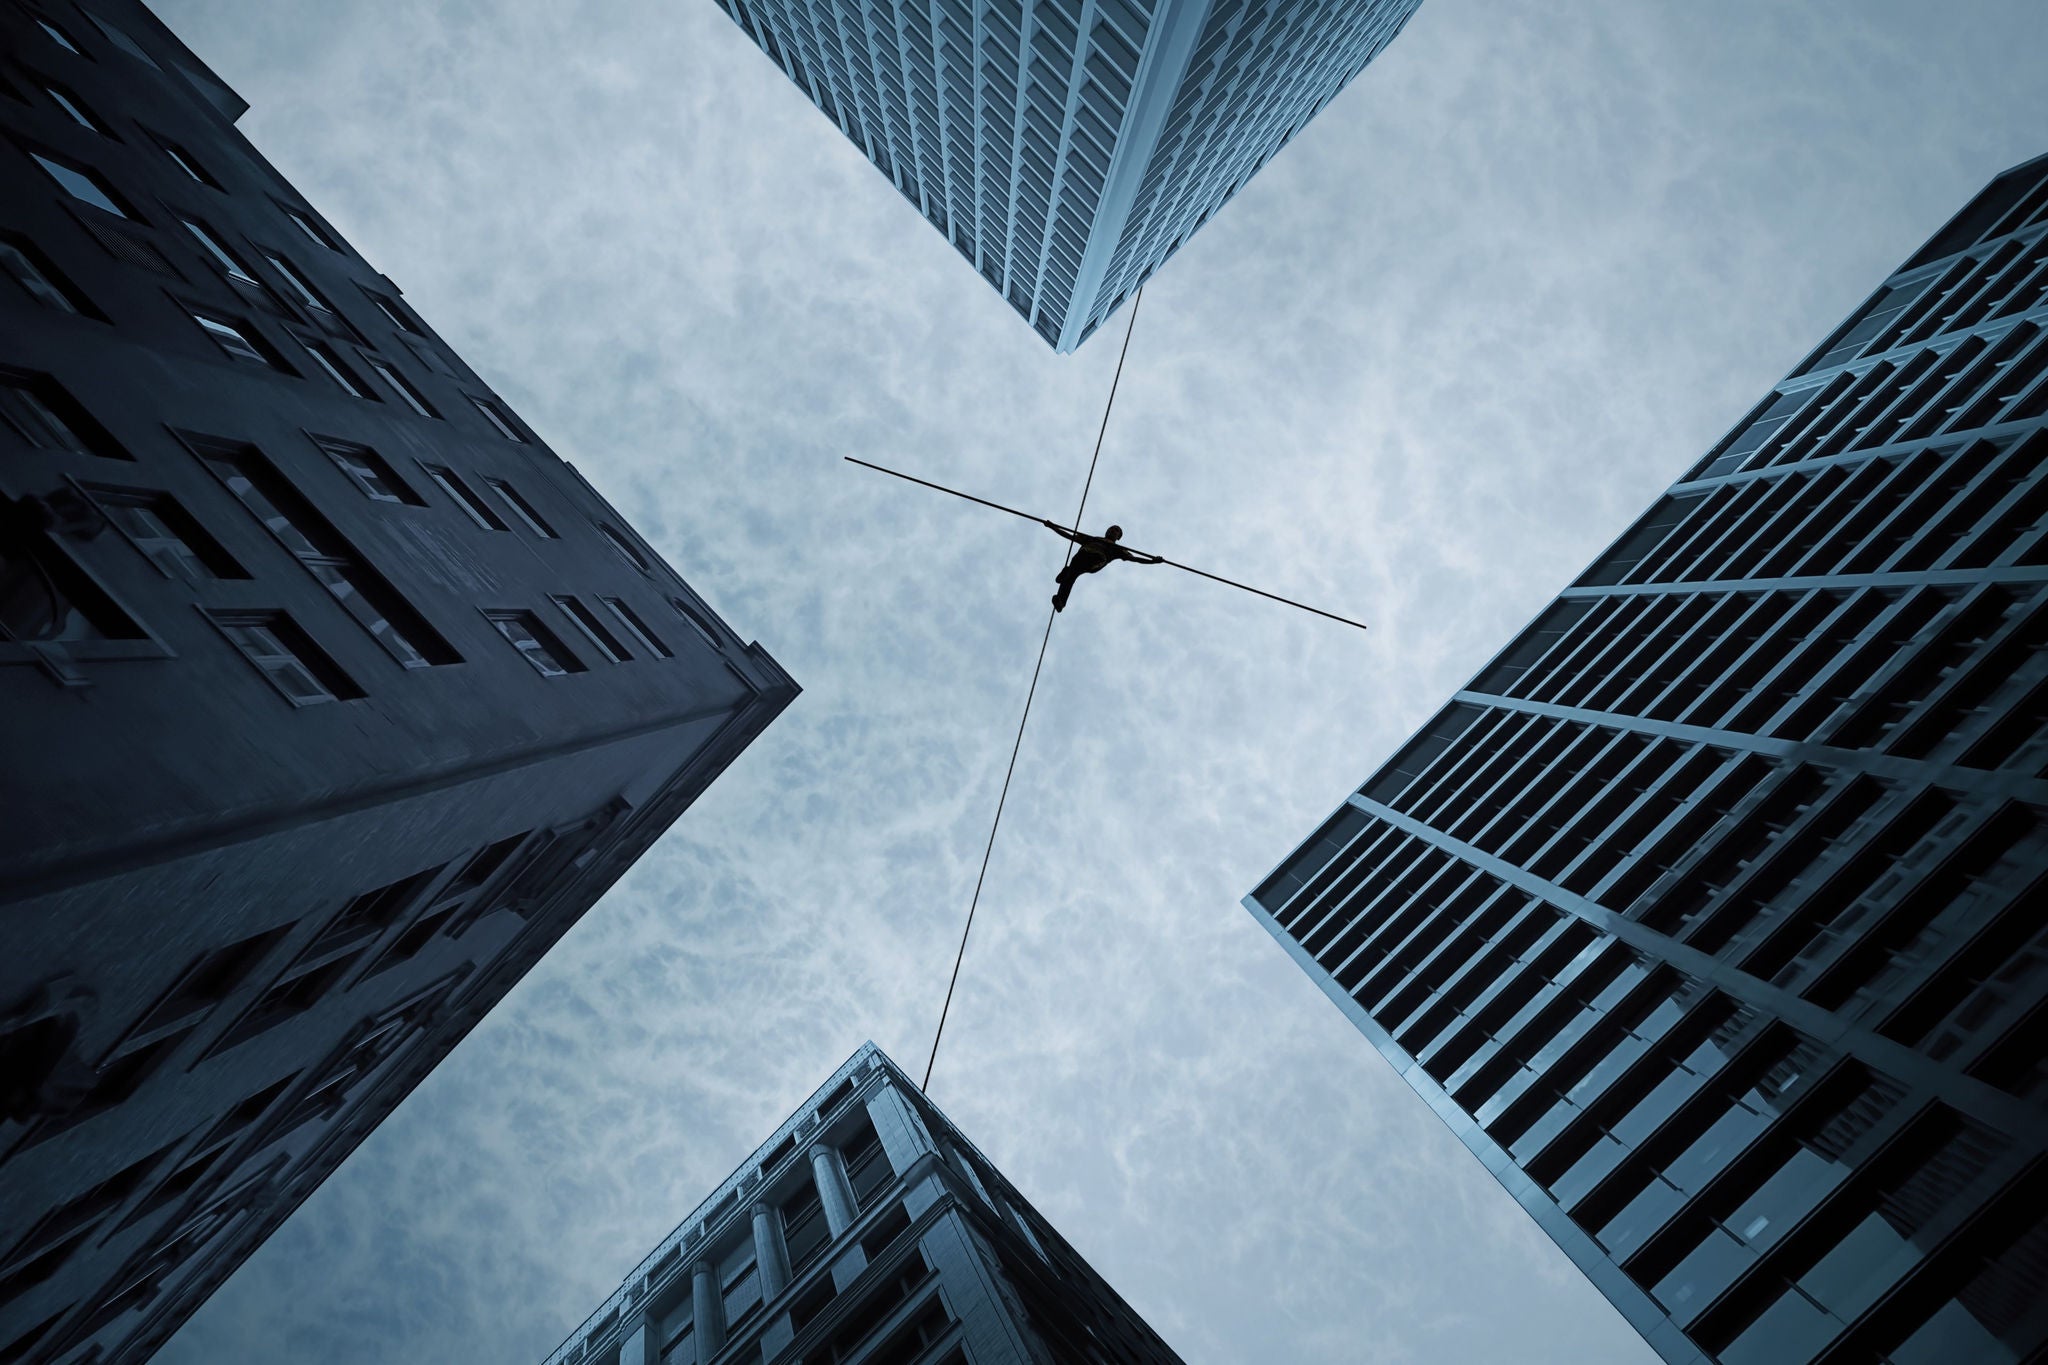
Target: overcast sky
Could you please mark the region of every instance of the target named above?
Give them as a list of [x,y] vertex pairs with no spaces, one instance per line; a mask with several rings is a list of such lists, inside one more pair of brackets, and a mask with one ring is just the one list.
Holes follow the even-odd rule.
[[[1983,181],[2048,146],[2048,24],[2039,1],[1428,0],[1400,38],[1149,285],[1089,508],[1136,544],[1372,621],[1364,635],[1163,569],[1116,569],[1082,583],[1056,630],[931,1094],[1189,1362],[1649,1362],[1651,1353],[1245,912],[1238,899]],[[1046,531],[843,465],[850,453],[1061,518],[1073,511],[1116,358],[1121,316],[1075,356],[1057,357],[707,0],[159,0],[166,18],[251,102],[246,133],[560,453],[584,470],[738,629],[771,649],[806,694],[195,1317],[161,1361],[537,1362],[863,1038],[921,1071],[1062,550]]]

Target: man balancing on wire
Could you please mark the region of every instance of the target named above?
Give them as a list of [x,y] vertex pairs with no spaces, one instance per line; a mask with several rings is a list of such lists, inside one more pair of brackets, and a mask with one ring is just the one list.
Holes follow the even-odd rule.
[[1075,582],[1083,575],[1097,572],[1118,560],[1150,565],[1163,563],[1163,557],[1135,551],[1119,545],[1122,534],[1120,526],[1110,525],[1101,537],[1065,528],[1049,519],[1041,523],[1078,547],[1057,576],[1058,590],[1051,600],[1055,612],[1063,611]]

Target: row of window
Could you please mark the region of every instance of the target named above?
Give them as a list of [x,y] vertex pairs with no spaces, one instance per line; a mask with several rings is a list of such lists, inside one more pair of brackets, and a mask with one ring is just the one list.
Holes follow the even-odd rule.
[[[1404,967],[1365,976],[1354,992],[1406,1052],[1675,1318],[1722,1359],[1773,1360],[1792,1319],[1802,1343],[1816,1348],[1840,1333],[1940,1239],[1916,1235],[1932,1221],[1951,1226],[1982,1203],[1979,1177],[1994,1165],[2003,1141],[1936,1107],[1914,1117],[1898,1111],[1901,1088],[1849,1062],[1825,1065],[1812,1042],[1473,869],[1439,867],[1423,889],[1408,887],[1395,896],[1401,906],[1430,905],[1431,914],[1385,925]],[[1988,1350],[2018,1325],[1987,1301],[1935,1298],[1892,1332],[1901,1361],[1937,1339]],[[2009,815],[1973,840],[1991,849],[1935,861],[1948,870],[1997,863],[2039,868],[2040,850],[2009,856],[2040,819]],[[1990,1230],[1988,1275],[2015,1273],[1999,1257],[2007,1231]],[[1450,929],[1427,933],[1431,917]]]
[[[402,667],[415,668],[460,662],[460,656],[347,542],[273,464],[250,446],[185,435],[184,441],[232,493]],[[127,540],[165,574],[194,582],[250,576],[191,513],[165,492],[92,483],[79,485]],[[212,613],[224,633],[288,698],[299,704],[363,696],[363,692],[282,611]],[[121,454],[79,405],[45,376],[0,371],[0,421],[37,448],[98,455]],[[619,596],[599,595],[602,612],[566,593],[551,599],[607,662],[673,657],[673,651],[647,621]],[[364,495],[378,501],[423,506],[424,501],[373,448],[316,435],[315,442]],[[587,666],[529,610],[487,610],[494,627],[539,671],[549,677],[584,671]],[[423,463],[425,474],[479,527],[507,531],[507,521],[451,467]],[[73,592],[75,611],[58,615],[25,637],[57,641],[81,630],[103,635],[130,627],[92,621],[89,593]],[[491,476],[484,481],[514,518],[542,539],[559,534],[509,481]],[[683,622],[716,648],[719,642],[704,615],[678,597],[670,603]],[[647,561],[619,531],[599,523],[608,544],[639,571],[648,572]],[[24,637],[18,622],[8,634]]]
[[[438,419],[441,414],[423,392],[386,360],[363,346],[361,336],[283,252],[260,246],[253,249],[267,263],[288,296],[326,330],[339,336],[355,355],[350,361],[334,341],[291,327],[291,334],[314,369],[348,396],[381,402],[381,395],[360,370],[374,374],[401,403],[419,416]],[[231,360],[295,377],[298,373],[252,320],[186,303],[185,310],[202,332]],[[230,285],[272,313],[287,313],[280,296],[216,230],[199,220],[176,214],[190,238]],[[33,297],[50,306],[88,316],[103,316],[31,246],[14,237],[3,252],[8,273]],[[29,156],[73,199],[123,220],[140,221],[142,215],[97,172],[50,152],[29,148]],[[423,325],[395,298],[359,285],[366,300],[401,333],[420,339],[426,335]],[[506,440],[524,444],[528,439],[506,408],[493,398],[465,395],[486,425]],[[300,211],[279,205],[314,241],[336,250],[333,240]],[[183,150],[157,140],[189,173],[195,167]],[[161,253],[144,243],[153,260],[162,262]]]

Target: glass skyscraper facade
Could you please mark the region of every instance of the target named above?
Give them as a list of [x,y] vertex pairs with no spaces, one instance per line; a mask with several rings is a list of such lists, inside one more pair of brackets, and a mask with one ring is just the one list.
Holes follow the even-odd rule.
[[1667,1361],[1985,1363],[2035,1358],[2048,1327],[2048,604],[2048,156],[2001,175],[1883,285],[1245,900],[1254,915]]
[[1421,0],[845,0],[717,0],[738,25],[1051,345],[1064,353],[1079,345],[1397,34]]
[[1179,1365],[1179,1358],[889,1059],[870,1043],[865,1044],[633,1270],[622,1285],[545,1360],[545,1365],[1152,1365]]

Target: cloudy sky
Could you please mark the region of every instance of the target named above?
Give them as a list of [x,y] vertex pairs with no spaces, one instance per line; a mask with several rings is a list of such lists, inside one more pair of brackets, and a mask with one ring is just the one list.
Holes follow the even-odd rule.
[[[2045,150],[2048,38],[2039,0],[1578,0],[1428,0],[1402,36],[1149,286],[1090,506],[1142,546],[1371,620],[1364,635],[1164,570],[1116,570],[1084,583],[1056,632],[931,1093],[1189,1362],[1648,1362],[1649,1351],[1243,911],[1237,900],[1671,480],[1996,170]],[[928,1046],[1062,548],[1047,532],[843,465],[851,453],[1058,516],[1073,509],[1115,360],[1120,318],[1074,357],[1055,356],[707,0],[160,0],[164,16],[254,104],[242,128],[553,445],[608,493],[742,633],[762,640],[807,689],[790,711],[197,1315],[160,1360],[537,1361],[848,1052],[870,1037],[915,1071]]]

